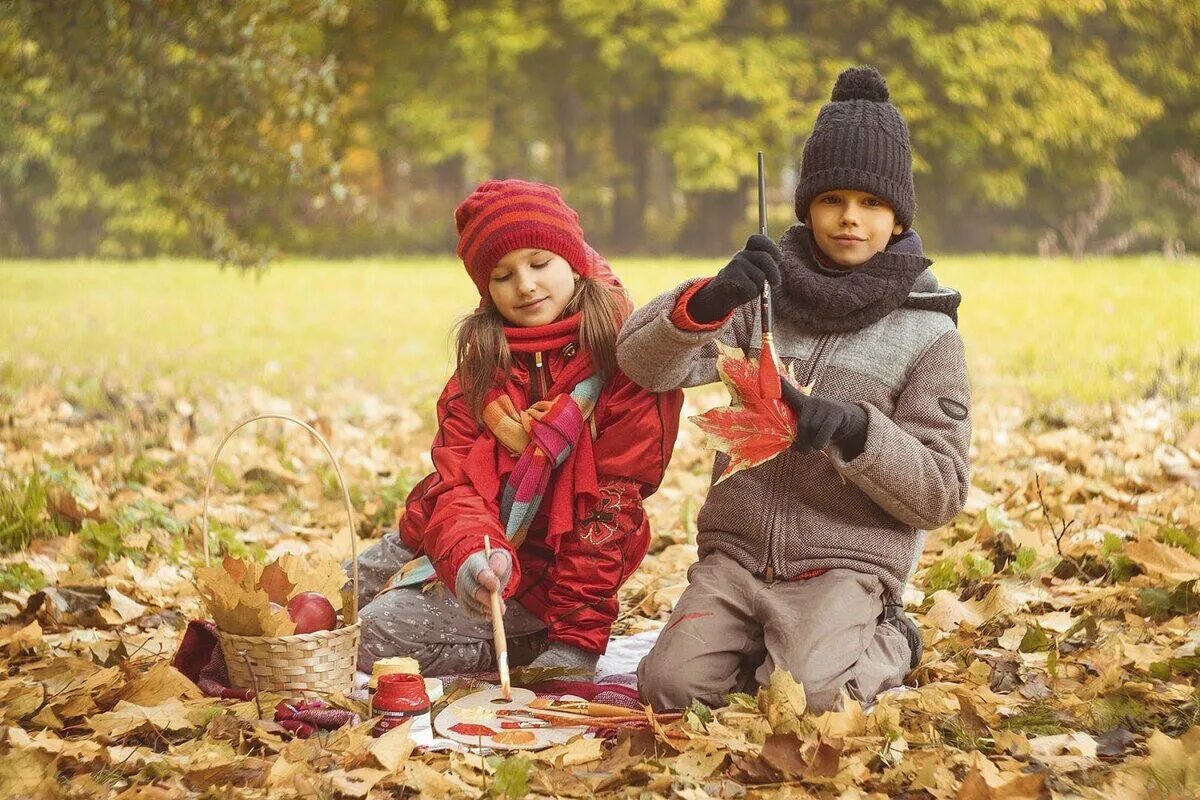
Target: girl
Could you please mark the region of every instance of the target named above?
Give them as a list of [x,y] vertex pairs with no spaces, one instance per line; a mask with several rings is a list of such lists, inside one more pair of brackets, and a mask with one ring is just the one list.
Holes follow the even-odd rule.
[[[506,600],[504,618],[512,665],[593,669],[618,612],[618,588],[643,559],[651,535],[641,501],[657,489],[672,452],[682,400],[681,391],[650,392],[633,383],[616,367],[616,337],[632,306],[606,262],[585,243],[576,213],[552,186],[516,180],[494,180],[483,183],[457,208],[458,253],[481,296],[480,307],[459,325],[456,367],[437,404],[438,428],[432,447],[434,470],[411,491],[400,527],[359,558],[362,639],[358,668],[368,671],[381,656],[412,656],[427,675],[483,671],[495,664],[487,592],[498,589]],[[484,556],[484,536],[491,537],[492,558]]]

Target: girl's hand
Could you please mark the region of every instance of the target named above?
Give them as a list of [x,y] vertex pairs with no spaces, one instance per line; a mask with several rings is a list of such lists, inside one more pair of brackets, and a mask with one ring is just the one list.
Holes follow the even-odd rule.
[[[455,594],[464,609],[475,616],[490,616],[490,592],[495,591],[502,594],[512,575],[511,555],[506,550],[493,550],[490,560],[481,549],[468,557],[459,570],[455,588]],[[501,598],[501,611],[506,607]]]
[[[493,590],[498,593],[502,593],[511,575],[511,563],[506,551],[493,551],[488,562],[488,566],[476,573],[476,580],[480,587],[475,590],[475,599],[482,605],[490,610],[490,594]],[[501,596],[501,611],[505,609],[505,602]]]

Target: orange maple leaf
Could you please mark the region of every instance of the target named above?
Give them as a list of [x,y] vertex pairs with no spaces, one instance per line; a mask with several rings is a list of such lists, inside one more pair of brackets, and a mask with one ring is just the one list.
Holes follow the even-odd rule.
[[[718,343],[717,369],[731,396],[730,406],[711,410],[690,418],[705,434],[705,448],[726,453],[731,460],[716,482],[720,482],[740,471],[762,464],[786,450],[795,441],[797,426],[795,415],[784,400],[764,398],[760,387],[758,362],[744,357],[739,350]],[[807,388],[800,389],[807,394]]]

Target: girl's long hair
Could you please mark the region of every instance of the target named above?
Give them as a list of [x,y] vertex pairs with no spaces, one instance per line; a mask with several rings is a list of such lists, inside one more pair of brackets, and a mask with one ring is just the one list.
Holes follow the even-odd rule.
[[[482,414],[489,388],[509,380],[512,372],[512,357],[504,332],[505,320],[493,304],[488,303],[460,321],[456,333],[456,373],[467,404],[477,422],[482,426]],[[582,312],[579,334],[580,346],[591,358],[595,371],[606,383],[616,371],[616,340],[621,327],[631,312],[632,304],[623,287],[582,277],[576,284],[574,295],[563,312],[563,317]]]

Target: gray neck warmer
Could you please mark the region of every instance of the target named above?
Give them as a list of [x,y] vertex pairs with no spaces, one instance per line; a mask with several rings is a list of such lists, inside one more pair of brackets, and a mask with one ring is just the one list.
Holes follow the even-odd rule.
[[939,287],[929,267],[933,262],[924,256],[920,237],[911,229],[896,237],[886,250],[877,254],[864,264],[851,270],[832,268],[821,263],[822,255],[816,246],[811,230],[801,223],[788,228],[780,240],[782,289],[775,304],[778,313],[807,329],[818,332],[848,332],[865,328],[900,307],[917,308],[945,313],[957,322],[956,311],[962,297],[955,291]]

